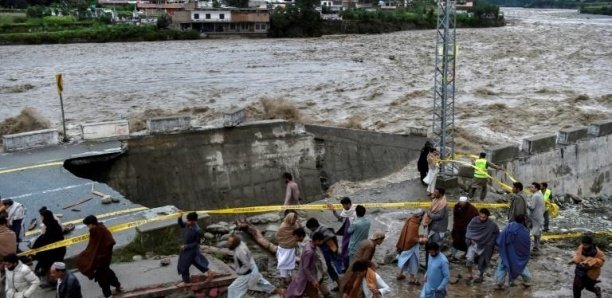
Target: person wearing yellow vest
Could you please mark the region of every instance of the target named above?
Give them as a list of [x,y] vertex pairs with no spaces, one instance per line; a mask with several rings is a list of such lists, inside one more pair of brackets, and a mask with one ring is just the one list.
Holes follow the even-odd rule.
[[543,231],[548,233],[549,229],[549,218],[550,204],[553,203],[552,200],[552,193],[550,189],[548,189],[548,186],[546,182],[542,182],[541,185],[541,191],[542,191],[545,203],[544,222],[544,227]]
[[481,152],[478,159],[474,160],[474,180],[470,187],[469,197],[473,198],[477,189],[481,187],[480,197],[480,201],[484,201],[487,193],[487,185],[489,181],[489,177],[488,170],[489,166],[497,170],[501,170],[502,168],[486,160],[486,153]]

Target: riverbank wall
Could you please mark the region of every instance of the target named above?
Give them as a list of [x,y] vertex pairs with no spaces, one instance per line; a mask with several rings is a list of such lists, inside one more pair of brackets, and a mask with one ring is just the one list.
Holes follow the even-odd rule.
[[134,136],[125,141],[125,153],[102,162],[90,163],[83,159],[68,160],[65,167],[78,175],[106,183],[134,202],[149,206],[173,204],[183,209],[209,209],[277,204],[282,204],[285,193],[285,186],[281,177],[284,171],[291,173],[300,186],[303,203],[321,199],[330,185],[341,180],[355,181],[382,177],[398,171],[410,162],[415,162],[426,139],[423,133],[419,131],[406,135],[400,135],[295,123],[284,121],[264,121],[228,128],[220,128]]
[[[485,148],[488,160],[498,165],[503,165],[509,173],[526,187],[533,182],[547,182],[555,194],[569,194],[581,197],[607,195],[612,193],[612,120],[593,123],[586,127],[578,127],[563,129],[555,133],[540,135],[524,139],[521,144],[506,144]],[[501,171],[494,171],[489,171],[500,179],[506,181],[511,185],[511,180]],[[460,170],[460,180],[473,176],[473,170]]]

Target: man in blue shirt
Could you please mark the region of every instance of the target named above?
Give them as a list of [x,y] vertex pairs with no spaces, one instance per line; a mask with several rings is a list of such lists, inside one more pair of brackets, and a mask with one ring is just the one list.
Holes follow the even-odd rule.
[[449,281],[449,263],[446,257],[440,253],[439,245],[435,242],[430,242],[427,247],[429,255],[429,260],[425,278],[425,283],[421,292],[420,298],[437,298],[446,297],[447,289]]
[[357,205],[355,209],[357,217],[349,227],[348,229],[348,233],[350,236],[350,240],[348,248],[349,250],[349,263],[353,262],[352,258],[357,251],[359,247],[359,243],[367,238],[369,234],[370,226],[370,222],[364,217],[366,212],[365,207],[361,205]]

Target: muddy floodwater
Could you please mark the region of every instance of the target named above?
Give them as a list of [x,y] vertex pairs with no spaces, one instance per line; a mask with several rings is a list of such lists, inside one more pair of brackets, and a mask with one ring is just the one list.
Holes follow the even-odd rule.
[[[344,35],[305,39],[242,39],[125,43],[13,46],[0,46],[0,120],[17,114],[26,106],[34,107],[57,126],[60,116],[54,78],[56,72],[64,73],[66,114],[69,128],[85,122],[137,117],[147,109],[192,113],[205,125],[232,107],[260,108],[262,98],[284,98],[298,110],[301,121],[328,124],[342,124],[351,118],[364,128],[389,132],[403,132],[409,127],[430,127],[432,101],[434,30],[419,30],[376,35]],[[522,137],[607,118],[612,115],[612,17],[583,15],[573,10],[540,10],[504,8],[508,25],[502,28],[458,29],[457,122],[460,144],[476,143],[480,145],[520,140]]]

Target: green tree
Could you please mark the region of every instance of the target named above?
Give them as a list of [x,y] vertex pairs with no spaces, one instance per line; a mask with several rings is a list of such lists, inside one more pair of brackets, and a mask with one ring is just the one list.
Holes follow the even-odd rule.
[[319,12],[315,10],[315,5],[321,2],[318,0],[302,0],[293,5],[287,5],[285,8],[277,7],[271,15],[271,22],[270,35],[273,37],[305,37],[322,36],[323,22]]
[[156,25],[158,29],[164,29],[168,28],[171,24],[172,22],[171,17],[166,14],[163,14],[157,18],[157,20]]

